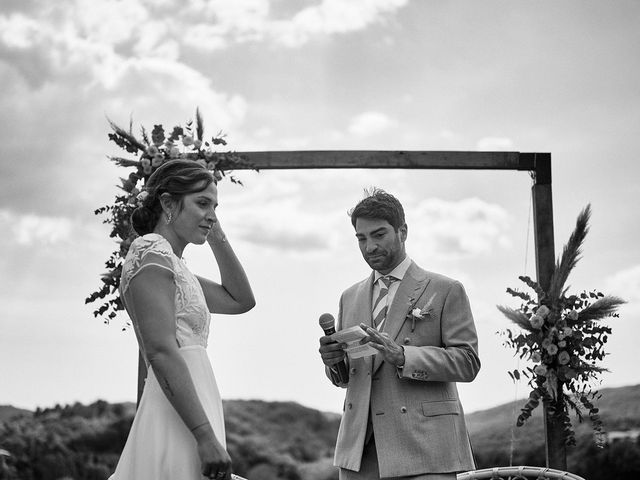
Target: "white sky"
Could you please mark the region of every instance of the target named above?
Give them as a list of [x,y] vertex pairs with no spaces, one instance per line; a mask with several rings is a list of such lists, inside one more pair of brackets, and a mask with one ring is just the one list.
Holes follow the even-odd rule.
[[[233,150],[379,149],[396,150],[502,150],[552,153],[556,250],[559,254],[581,208],[591,201],[594,213],[583,257],[570,280],[573,290],[598,289],[629,299],[613,326],[603,387],[640,383],[636,350],[640,327],[640,253],[637,248],[640,138],[640,3],[632,1],[529,1],[285,0],[204,1],[4,0],[0,6],[0,206],[0,403],[29,408],[78,401],[127,401],[135,399],[137,352],[132,330],[121,331],[123,320],[106,325],[92,317],[93,305],[84,305],[84,298],[98,286],[100,272],[114,245],[93,209],[110,202],[123,169],[111,165],[105,156],[125,153],[107,140],[108,117],[126,127],[131,116],[135,126],[163,123],[167,128],[192,118],[199,105],[210,136],[223,129]],[[408,252],[422,267],[455,277],[465,283],[476,318],[483,368],[474,383],[460,386],[466,411],[475,411],[526,395],[526,385],[514,386],[505,372],[518,364],[495,333],[509,326],[494,305],[515,302],[504,293],[507,286],[520,286],[516,276],[535,273],[530,220],[530,177],[524,172],[319,170],[240,172],[246,186],[222,185],[220,218],[253,283],[259,306],[241,317],[215,316],[209,349],[223,397],[292,400],[322,410],[341,411],[343,393],[326,382],[318,353],[318,315],[336,311],[340,291],[367,275],[346,212],[361,198],[363,188],[376,184],[395,194],[406,206],[409,227]],[[187,263],[195,272],[216,277],[215,263],[205,247],[186,250]]]

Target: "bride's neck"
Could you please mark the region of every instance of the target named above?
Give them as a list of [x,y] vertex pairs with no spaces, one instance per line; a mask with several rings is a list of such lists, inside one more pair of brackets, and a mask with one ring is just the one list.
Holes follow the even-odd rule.
[[169,225],[164,224],[156,226],[154,232],[164,237],[170,244],[175,255],[179,258],[181,258],[185,247],[186,247],[186,243],[179,237],[174,229]]

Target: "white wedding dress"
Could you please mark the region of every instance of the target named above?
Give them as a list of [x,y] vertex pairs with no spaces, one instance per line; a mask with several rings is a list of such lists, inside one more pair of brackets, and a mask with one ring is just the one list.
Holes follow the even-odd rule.
[[[198,396],[218,440],[226,447],[222,402],[211,365],[206,350],[210,324],[210,316],[201,287],[197,279],[174,253],[168,241],[159,234],[148,234],[134,240],[123,265],[120,290],[121,298],[130,316],[140,346],[138,324],[128,288],[132,279],[145,268],[152,265],[172,271],[175,287],[176,340],[181,354],[185,359]],[[148,370],[143,392],[129,435],[115,471],[110,480],[201,480],[200,463],[195,439],[167,399],[142,351]]]

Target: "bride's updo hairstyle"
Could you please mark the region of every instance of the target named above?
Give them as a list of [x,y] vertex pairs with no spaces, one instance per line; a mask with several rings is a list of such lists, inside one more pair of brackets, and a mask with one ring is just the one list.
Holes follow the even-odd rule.
[[170,194],[174,201],[178,201],[182,209],[182,200],[185,195],[202,191],[214,181],[214,175],[202,165],[193,160],[171,160],[162,165],[150,176],[145,185],[144,189],[148,194],[137,208],[133,212],[131,216],[131,222],[134,229],[140,236],[153,232],[163,212],[160,200],[161,195],[165,193]]

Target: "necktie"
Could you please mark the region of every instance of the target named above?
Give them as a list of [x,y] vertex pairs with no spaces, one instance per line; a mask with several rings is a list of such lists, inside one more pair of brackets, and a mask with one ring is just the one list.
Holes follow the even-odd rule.
[[387,299],[390,285],[396,280],[394,277],[385,276],[378,279],[381,283],[379,294],[374,304],[372,316],[373,318],[373,326],[380,331],[386,318],[387,310],[388,310]]

